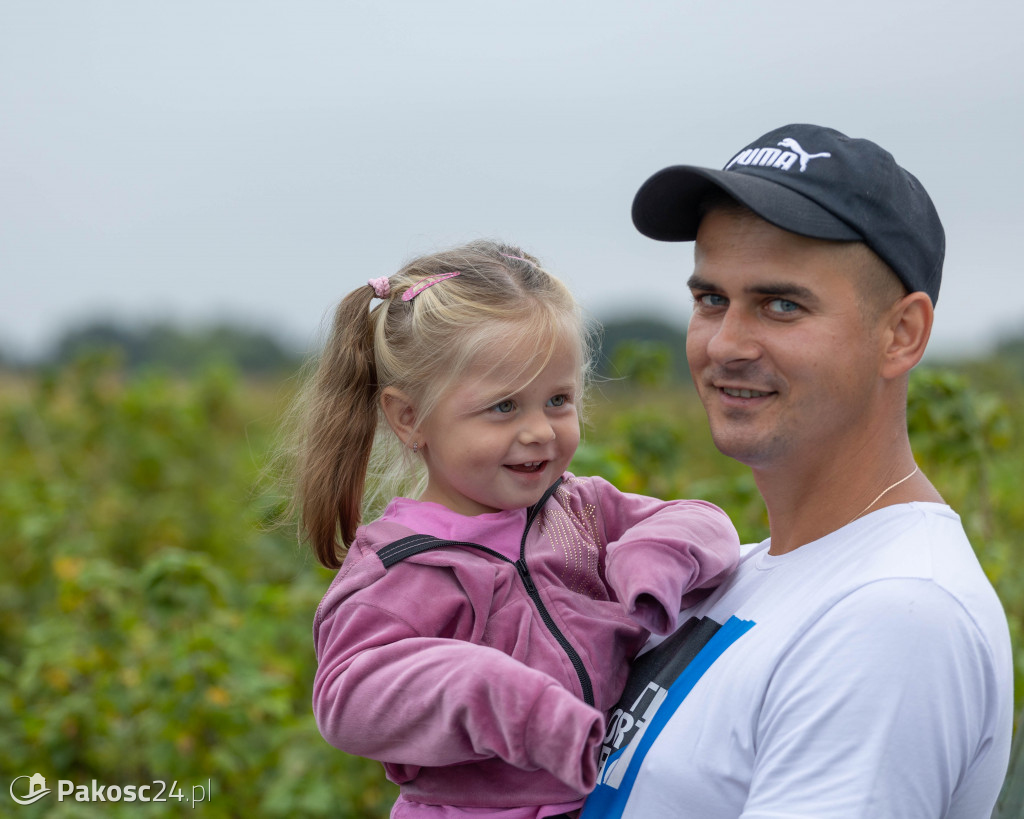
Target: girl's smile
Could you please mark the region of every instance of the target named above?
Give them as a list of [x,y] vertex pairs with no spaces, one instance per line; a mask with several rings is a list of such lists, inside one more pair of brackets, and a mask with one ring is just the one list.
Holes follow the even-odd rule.
[[[579,391],[580,365],[571,345],[560,345],[545,364],[546,352],[539,355],[531,338],[503,356],[503,363],[496,368],[490,360],[482,360],[468,371],[466,378],[443,397],[429,417],[419,426],[420,450],[428,471],[428,485],[420,500],[435,502],[467,516],[531,506],[567,468],[578,446],[580,434],[576,403]],[[532,379],[509,392],[509,385],[535,374]]]

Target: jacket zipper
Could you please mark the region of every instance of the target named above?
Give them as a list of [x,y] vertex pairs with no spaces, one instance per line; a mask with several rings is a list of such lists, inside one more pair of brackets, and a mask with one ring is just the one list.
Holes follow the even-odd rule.
[[595,705],[592,682],[579,654],[558,627],[544,603],[530,573],[525,554],[527,536],[542,507],[561,484],[562,480],[560,477],[545,493],[538,503],[528,509],[528,516],[521,542],[519,560],[513,561],[503,554],[480,544],[462,541],[442,540],[432,540],[431,548],[447,546],[457,546],[470,548],[485,552],[499,560],[514,565],[527,593],[538,612],[545,626],[564,651],[577,673],[584,701],[591,706]]
[[592,682],[579,654],[557,626],[542,600],[540,594],[531,577],[525,555],[527,536],[533,523],[542,508],[561,484],[563,478],[559,478],[545,493],[539,501],[528,510],[528,517],[521,541],[520,558],[514,564],[522,580],[528,594],[534,603],[546,627],[563,649],[576,671],[580,683],[584,701],[591,706],[595,705]]
[[579,654],[557,626],[543,602],[530,574],[524,557],[514,563],[528,594],[534,603],[546,627],[563,649],[576,671],[580,683],[584,701],[591,706],[595,706],[592,684],[591,680]]

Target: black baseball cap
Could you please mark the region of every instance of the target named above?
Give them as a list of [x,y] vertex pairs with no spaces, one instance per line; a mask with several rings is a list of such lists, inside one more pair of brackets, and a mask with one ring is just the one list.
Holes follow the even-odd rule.
[[833,129],[807,124],[791,124],[766,133],[733,156],[722,170],[685,165],[669,166],[651,176],[639,189],[632,205],[632,219],[639,232],[661,241],[694,241],[702,214],[699,203],[717,187],[769,222],[792,233],[820,239],[863,242],[888,264],[910,291],[925,291],[937,303],[945,246],[944,230],[931,199],[919,181],[896,163],[892,155],[870,140],[851,138]]

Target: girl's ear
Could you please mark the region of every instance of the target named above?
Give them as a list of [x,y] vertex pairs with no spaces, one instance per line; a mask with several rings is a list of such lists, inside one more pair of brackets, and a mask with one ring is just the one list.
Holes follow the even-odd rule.
[[890,378],[900,376],[910,371],[922,358],[929,339],[934,317],[934,310],[930,297],[923,292],[912,292],[896,303],[889,315],[887,327],[887,340],[882,367],[882,376]]
[[382,392],[380,400],[382,410],[389,425],[399,439],[407,447],[416,430],[416,409],[407,395],[392,387],[386,387]]

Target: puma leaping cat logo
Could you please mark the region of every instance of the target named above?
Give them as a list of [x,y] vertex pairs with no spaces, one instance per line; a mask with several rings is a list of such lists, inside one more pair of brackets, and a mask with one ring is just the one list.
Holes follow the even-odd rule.
[[827,152],[812,154],[808,154],[794,138],[786,138],[778,143],[779,146],[784,147],[798,154],[800,159],[800,171],[803,172],[806,170],[809,160],[817,158],[830,158],[831,154]]

